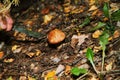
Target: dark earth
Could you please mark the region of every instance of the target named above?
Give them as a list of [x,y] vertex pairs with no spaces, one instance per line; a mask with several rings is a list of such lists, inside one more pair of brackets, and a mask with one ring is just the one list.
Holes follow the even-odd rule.
[[[91,14],[96,10],[89,11],[89,10],[91,6],[89,2],[89,0],[50,0],[52,1],[46,0],[20,0],[20,2],[18,6],[13,6],[12,5],[10,14],[14,20],[14,26],[12,30],[8,32],[2,31],[0,33],[0,51],[4,53],[3,57],[1,58],[0,59],[0,80],[100,80],[100,77],[94,70],[88,59],[87,59],[85,54],[88,47],[92,48],[94,52],[94,63],[98,71],[101,71],[102,51],[99,46],[100,46],[98,38],[93,38],[92,35],[96,30],[94,31],[88,31],[95,26],[97,22],[103,21],[104,17],[102,10],[104,4],[104,0],[98,0],[98,3],[96,4],[98,8],[98,12],[94,15]],[[101,80],[120,80],[120,36],[116,37],[109,41],[109,42],[106,46],[104,70],[102,76]],[[47,37],[48,33],[56,28],[64,32],[66,36],[64,40],[61,42],[57,44],[50,44],[48,41]],[[68,70],[70,72],[66,73],[67,67],[65,66],[68,66],[72,68],[76,66],[80,68],[84,68],[88,70],[88,73],[77,76],[72,75],[72,73]],[[52,71],[52,70],[56,71],[60,65],[60,70],[62,70],[55,75],[53,76],[57,78],[45,79],[46,75]],[[79,42],[78,39],[72,40],[73,35],[87,35],[86,39],[85,36],[81,37],[83,40],[80,45],[77,44],[81,42]],[[90,19],[90,23],[82,27],[79,27],[80,24],[82,24],[87,16],[89,16],[91,20]],[[111,4],[113,3],[117,5],[120,10],[120,6],[119,0],[112,0],[108,3]],[[120,26],[118,26],[113,30],[116,31],[116,30],[120,31]],[[35,36],[34,32],[40,33],[38,34],[40,35]],[[112,22],[116,27],[117,23],[118,22]],[[23,29],[20,32],[19,28]],[[45,15],[47,15],[47,19],[46,20]],[[64,67],[63,71],[61,68]],[[104,30],[100,28],[99,30]]]

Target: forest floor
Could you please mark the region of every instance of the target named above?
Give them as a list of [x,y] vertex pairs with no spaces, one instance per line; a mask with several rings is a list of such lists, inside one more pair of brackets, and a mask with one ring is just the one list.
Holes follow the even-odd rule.
[[[119,11],[120,7],[120,3],[116,1],[117,2],[110,2],[106,0],[78,0],[36,0],[31,3],[27,2],[28,6],[30,3],[30,6],[24,7],[27,4],[21,4],[15,8],[11,8],[11,14],[14,20],[14,26],[12,31],[8,32],[1,31],[0,34],[1,35],[0,40],[0,80],[120,80],[120,24],[119,20],[113,17],[117,15],[111,17],[114,12]],[[65,39],[60,41],[59,43],[49,42],[57,32],[58,33],[55,39],[59,39],[65,35]],[[59,32],[63,33],[63,36],[59,36]],[[49,37],[49,35],[52,30],[53,32]],[[119,13],[118,16],[120,18]],[[56,32],[53,31],[56,30]]]

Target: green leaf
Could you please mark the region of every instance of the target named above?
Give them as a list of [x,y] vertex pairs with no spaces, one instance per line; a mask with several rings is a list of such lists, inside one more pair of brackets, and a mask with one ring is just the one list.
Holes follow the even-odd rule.
[[100,44],[103,50],[107,49],[106,48],[106,46],[108,43],[109,34],[106,32],[102,32],[104,33],[100,36],[99,41],[100,39]]
[[110,17],[109,12],[109,8],[108,3],[104,3],[103,11],[105,16],[105,17],[109,18]]
[[86,56],[90,62],[91,63],[93,63],[93,58],[94,54],[92,50],[93,49],[88,48],[86,54]]
[[83,74],[87,73],[87,70],[84,68],[80,68],[79,70],[81,74]]
[[83,74],[87,73],[87,70],[83,68],[73,67],[71,71],[72,74],[76,76],[80,76],[78,75]]
[[10,77],[5,80],[13,80],[13,79],[10,75]]
[[88,17],[86,17],[84,21],[81,25],[78,26],[81,27],[82,27],[90,23],[90,18]]
[[120,10],[116,10],[118,11],[112,13],[111,16],[111,20],[114,21],[119,21],[120,19]]
[[14,28],[13,29],[18,31],[19,32],[25,33],[27,35],[32,37],[39,38],[42,36],[43,36],[43,35],[37,32],[27,30],[27,29],[21,26],[14,26]]
[[94,31],[101,28],[106,25],[106,23],[100,22],[98,22],[97,26],[91,29],[90,31]]

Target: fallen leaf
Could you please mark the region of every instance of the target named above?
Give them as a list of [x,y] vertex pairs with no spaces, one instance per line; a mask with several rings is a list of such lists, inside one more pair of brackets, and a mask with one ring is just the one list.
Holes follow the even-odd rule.
[[0,59],[2,59],[4,55],[4,52],[2,50],[0,53]]
[[35,54],[34,52],[29,52],[27,53],[26,53],[30,58],[36,55]]
[[27,77],[25,76],[20,76],[19,80],[27,80]]
[[105,67],[107,71],[111,70],[113,66],[113,62],[110,62],[110,63],[105,66],[107,67]]
[[106,16],[103,20],[105,22],[109,20]]
[[38,56],[42,53],[41,50],[36,49],[35,52],[36,50],[36,56]]
[[32,20],[25,20],[23,24],[26,26],[33,26],[34,25],[34,21]]
[[76,44],[80,46],[83,42],[84,44],[85,39],[88,38],[88,35],[83,34],[81,35],[77,36],[79,35],[73,35],[71,39],[71,45],[73,48],[76,43],[78,43]]
[[16,50],[19,46],[20,45],[13,45],[12,47],[12,51]]
[[98,13],[98,9],[92,12],[92,16],[96,16]]
[[115,3],[111,3],[110,6],[111,7],[110,10],[111,12],[115,12],[115,11],[119,10],[119,4]]
[[118,30],[116,30],[113,35],[113,38],[118,38],[120,35],[120,31]]
[[66,75],[70,74],[71,68],[71,66],[67,65],[66,66],[65,71],[65,75]]
[[50,9],[49,8],[45,8],[41,10],[41,14],[45,14],[49,13]]
[[58,80],[55,73],[55,70],[48,72],[46,76],[45,75],[44,80]]
[[71,7],[73,6],[67,6],[69,7],[65,7],[64,10],[65,13],[69,13],[71,11]]
[[10,59],[4,59],[4,61],[2,62],[10,63],[14,61],[14,59],[12,58],[8,58]]
[[92,35],[93,38],[99,38],[99,37],[102,33],[102,31],[100,30],[96,30]]
[[94,46],[93,51],[95,53],[99,52],[101,50],[101,46]]
[[46,15],[42,18],[44,19],[44,23],[42,24],[47,24],[53,19],[53,15],[47,14],[49,15]]
[[92,5],[88,11],[92,11],[98,9],[98,7],[94,5]]
[[35,78],[28,76],[28,80],[37,80]]

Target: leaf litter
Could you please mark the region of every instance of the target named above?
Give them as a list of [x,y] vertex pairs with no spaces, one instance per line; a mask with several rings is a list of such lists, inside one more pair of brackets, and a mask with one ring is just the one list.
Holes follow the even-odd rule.
[[[0,79],[11,80],[18,80],[16,79],[23,80],[21,79],[28,80],[82,80],[86,79],[91,80],[98,80],[102,78],[106,79],[120,79],[119,75],[120,73],[119,67],[120,65],[119,53],[120,47],[118,44],[120,44],[119,19],[119,15],[120,11],[119,3],[112,2],[108,0],[102,1],[104,0],[90,0],[86,1],[80,0],[63,0],[65,1],[53,0],[49,1],[45,0],[32,2],[33,5],[28,6],[27,10],[18,10],[16,6],[12,8],[11,14],[15,21],[14,27],[12,31],[7,33],[7,35],[1,36],[5,32],[1,32],[0,45]],[[55,30],[55,29],[59,30],[64,33],[65,37],[63,35],[62,37],[66,38],[55,44],[50,44],[47,36],[49,32]],[[104,49],[106,56],[103,57],[105,58],[103,72],[101,72],[102,58],[102,49]],[[105,36],[101,37],[104,31],[111,35],[109,37]],[[111,34],[112,30],[111,26],[116,26],[113,34]],[[104,77],[98,76],[100,71]],[[22,8],[24,6],[18,6]],[[85,56],[88,52],[87,57]],[[105,41],[108,39],[108,42]],[[21,12],[21,14],[18,13]]]

